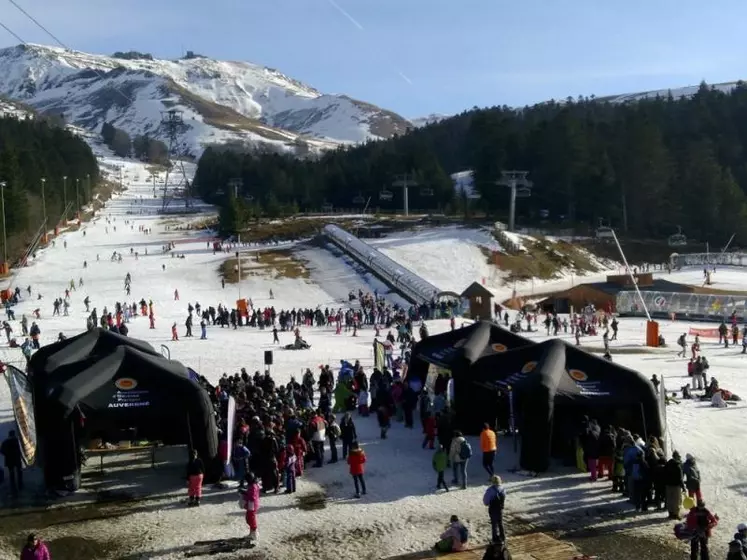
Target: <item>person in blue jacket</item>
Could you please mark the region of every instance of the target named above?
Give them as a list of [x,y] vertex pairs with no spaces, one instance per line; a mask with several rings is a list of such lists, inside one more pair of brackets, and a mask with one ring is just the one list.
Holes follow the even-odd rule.
[[491,478],[491,486],[488,487],[483,497],[483,504],[487,506],[491,524],[492,540],[495,543],[501,542],[502,543],[506,541],[505,530],[503,520],[503,514],[506,496],[506,492],[502,485],[501,477],[494,474]]

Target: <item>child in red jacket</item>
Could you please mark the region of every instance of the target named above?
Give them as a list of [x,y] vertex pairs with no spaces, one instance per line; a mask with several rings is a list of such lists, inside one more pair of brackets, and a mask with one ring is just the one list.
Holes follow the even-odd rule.
[[422,445],[422,448],[425,449],[427,444],[429,449],[434,449],[434,446],[437,428],[436,427],[436,418],[432,415],[428,415],[423,421],[423,432],[425,435]]
[[364,496],[366,493],[366,487],[364,477],[364,465],[366,461],[366,455],[357,442],[354,442],[351,447],[347,460],[350,469],[350,473],[353,478],[356,492],[355,497],[360,499],[361,491]]

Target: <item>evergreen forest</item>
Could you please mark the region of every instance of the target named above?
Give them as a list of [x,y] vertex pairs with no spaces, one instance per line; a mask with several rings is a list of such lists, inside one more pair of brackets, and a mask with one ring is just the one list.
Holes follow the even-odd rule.
[[[496,184],[503,170],[527,170],[533,185],[530,197],[517,199],[517,214],[523,224],[551,223],[576,228],[609,225],[632,237],[661,239],[676,232],[679,226],[688,237],[724,243],[735,232],[738,240],[747,238],[747,85],[741,83],[727,94],[703,84],[692,98],[666,97],[616,104],[593,98],[570,99],[518,109],[503,107],[475,109],[388,140],[335,150],[314,158],[301,159],[266,151],[243,153],[230,149],[208,148],[201,157],[195,181],[201,196],[222,206],[221,223],[224,231],[237,231],[259,216],[274,216],[296,212],[369,207],[369,211],[392,212],[402,208],[402,189],[391,186],[396,177],[409,171],[419,187],[410,189],[410,208],[468,216],[476,213],[503,220],[508,214],[509,190]],[[456,192],[450,174],[472,169],[480,201]]]
[[5,229],[8,242],[7,252],[9,261],[19,257],[26,244],[42,225],[45,209],[49,228],[55,227],[62,216],[66,202],[73,203],[72,212],[76,211],[76,190],[81,206],[90,200],[92,188],[98,183],[99,173],[96,158],[84,140],[44,119],[19,119],[10,117],[0,119],[0,183],[4,183]]

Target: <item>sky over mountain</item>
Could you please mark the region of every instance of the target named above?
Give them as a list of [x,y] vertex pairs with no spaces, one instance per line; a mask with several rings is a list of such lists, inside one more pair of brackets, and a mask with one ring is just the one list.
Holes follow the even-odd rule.
[[[702,80],[717,82],[747,77],[743,53],[747,40],[741,25],[747,17],[747,4],[740,0],[705,3],[694,0],[665,0],[612,3],[595,0],[509,2],[505,0],[292,0],[259,1],[133,0],[126,2],[92,2],[88,0],[15,0],[68,46],[84,51],[108,53],[132,49],[174,59],[189,49],[222,60],[245,60],[273,67],[323,91],[344,93],[411,117],[456,112],[472,107],[499,104],[518,105],[581,94],[607,95],[695,84]],[[0,0],[0,21],[26,41],[54,45],[54,41],[13,6],[9,0]],[[0,27],[0,46],[16,45],[19,41]]]

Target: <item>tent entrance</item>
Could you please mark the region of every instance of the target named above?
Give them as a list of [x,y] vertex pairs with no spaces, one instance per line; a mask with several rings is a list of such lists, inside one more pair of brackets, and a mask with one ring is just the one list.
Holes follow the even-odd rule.
[[158,443],[165,445],[179,445],[189,440],[189,429],[187,423],[187,417],[180,411],[172,411],[161,409],[136,409],[138,412],[124,412],[120,414],[113,414],[108,410],[94,410],[81,405],[80,410],[81,421],[76,435],[78,445],[88,449],[94,449],[102,444],[123,445],[140,445]]

